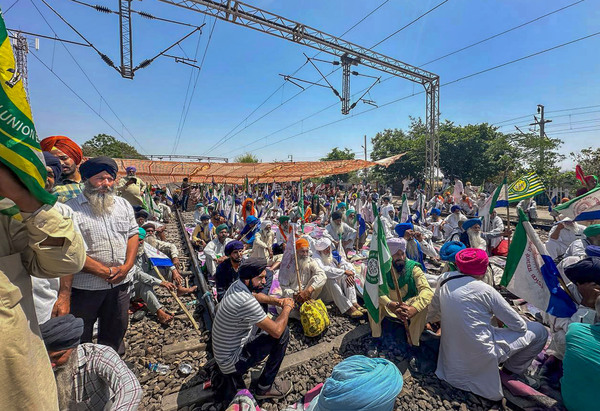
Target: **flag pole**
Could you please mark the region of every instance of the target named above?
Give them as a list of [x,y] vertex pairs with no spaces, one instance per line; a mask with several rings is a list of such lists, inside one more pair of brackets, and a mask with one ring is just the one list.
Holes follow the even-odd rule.
[[[199,331],[199,327],[192,315],[185,306],[174,291],[170,290],[168,290],[173,298],[174,298],[180,307],[191,322],[195,330]],[[166,282],[166,280],[162,274],[160,272],[156,266],[153,266],[154,269],[157,275],[161,281]]]
[[[391,272],[398,299],[399,302],[402,303],[402,299],[398,280],[398,274],[395,268],[392,263],[391,270]],[[409,320],[404,319],[403,323],[405,328],[406,335],[409,346],[413,346],[412,338],[411,338],[409,330],[408,321]]]

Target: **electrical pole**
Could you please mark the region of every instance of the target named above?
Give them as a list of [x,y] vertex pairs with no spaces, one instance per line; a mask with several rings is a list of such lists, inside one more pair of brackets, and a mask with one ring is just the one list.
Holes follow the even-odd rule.
[[542,166],[544,161],[544,142],[546,137],[545,130],[545,124],[553,121],[551,120],[546,120],[544,116],[544,106],[538,103],[537,107],[537,111],[540,116],[540,120],[534,115],[535,122],[529,125],[535,126],[539,126],[540,140],[540,166]]

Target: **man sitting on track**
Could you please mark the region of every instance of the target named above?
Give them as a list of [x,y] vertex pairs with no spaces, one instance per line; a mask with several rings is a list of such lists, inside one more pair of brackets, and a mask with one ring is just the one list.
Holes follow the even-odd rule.
[[204,253],[206,260],[206,265],[209,277],[213,277],[215,274],[217,265],[228,259],[225,255],[225,247],[232,239],[228,237],[228,228],[227,224],[221,224],[216,227],[216,237],[208,243],[204,249]]
[[[289,330],[287,326],[289,315],[294,306],[294,301],[290,298],[282,298],[282,310],[275,322],[266,315],[253,293],[260,293],[266,282],[267,259],[251,257],[243,261],[239,268],[239,279],[230,286],[218,306],[212,331],[212,343],[214,356],[220,370],[226,379],[232,379],[236,389],[245,388],[243,377],[247,370],[269,356],[257,384],[255,395],[257,399],[284,398],[292,389],[292,382],[275,378],[283,361],[289,340]],[[255,324],[261,331],[253,338],[251,334]],[[227,398],[236,392],[219,393]]]

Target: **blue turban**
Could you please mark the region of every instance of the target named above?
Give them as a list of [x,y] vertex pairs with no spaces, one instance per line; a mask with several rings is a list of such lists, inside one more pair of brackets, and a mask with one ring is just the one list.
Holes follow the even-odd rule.
[[252,215],[250,215],[246,217],[246,219],[245,223],[248,224],[257,223],[259,221],[258,218]]
[[233,251],[237,250],[241,250],[244,248],[244,244],[240,241],[234,240],[229,242],[228,242],[224,250],[225,256],[230,256]]
[[400,223],[396,225],[395,229],[394,229],[398,236],[402,238],[407,230],[413,230],[415,226],[411,223],[407,222],[408,223]]
[[451,211],[452,213],[457,210],[461,210],[461,207],[458,205],[454,205],[451,207]]
[[235,199],[235,204],[237,205],[241,205],[242,203],[243,202],[239,199]]
[[440,209],[436,208],[432,208],[430,211],[430,215],[436,215],[440,216],[441,214],[441,213]]
[[600,257],[600,246],[590,245],[588,245],[585,250],[586,253],[588,257]]
[[473,218],[463,222],[463,223],[462,227],[465,231],[477,224],[481,226],[482,226],[482,221],[478,218]]
[[356,355],[348,358],[338,364],[333,368],[332,375],[326,380],[318,397],[314,411],[351,411],[358,410],[381,411],[391,411],[394,407],[395,401],[403,386],[403,378],[398,368],[391,361],[380,358],[370,358],[360,355]]
[[203,203],[199,202],[201,203],[197,203],[195,206],[195,208],[199,208],[204,206]]
[[108,173],[114,179],[116,178],[118,170],[118,166],[116,162],[112,158],[105,156],[100,156],[91,158],[86,161],[80,165],[79,170],[83,180],[87,180],[92,177],[99,173],[104,171]]
[[347,206],[345,202],[341,202],[337,205],[337,209],[343,208],[347,208]]
[[461,250],[466,248],[466,245],[461,242],[457,241],[452,241],[444,243],[439,252],[441,259],[445,261],[455,262],[455,255]]
[[145,229],[141,227],[140,226],[138,230],[139,240],[144,240],[147,234]]

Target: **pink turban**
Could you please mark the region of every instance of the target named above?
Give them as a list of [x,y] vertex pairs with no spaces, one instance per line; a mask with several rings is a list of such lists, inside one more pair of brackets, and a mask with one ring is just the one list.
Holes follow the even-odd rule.
[[405,239],[401,238],[394,237],[387,240],[387,244],[390,251],[390,254],[393,255],[399,250],[406,251],[407,243]]
[[467,248],[458,252],[455,257],[456,264],[460,272],[469,275],[479,276],[484,275],[487,269],[489,261],[487,254],[484,250],[472,248]]

